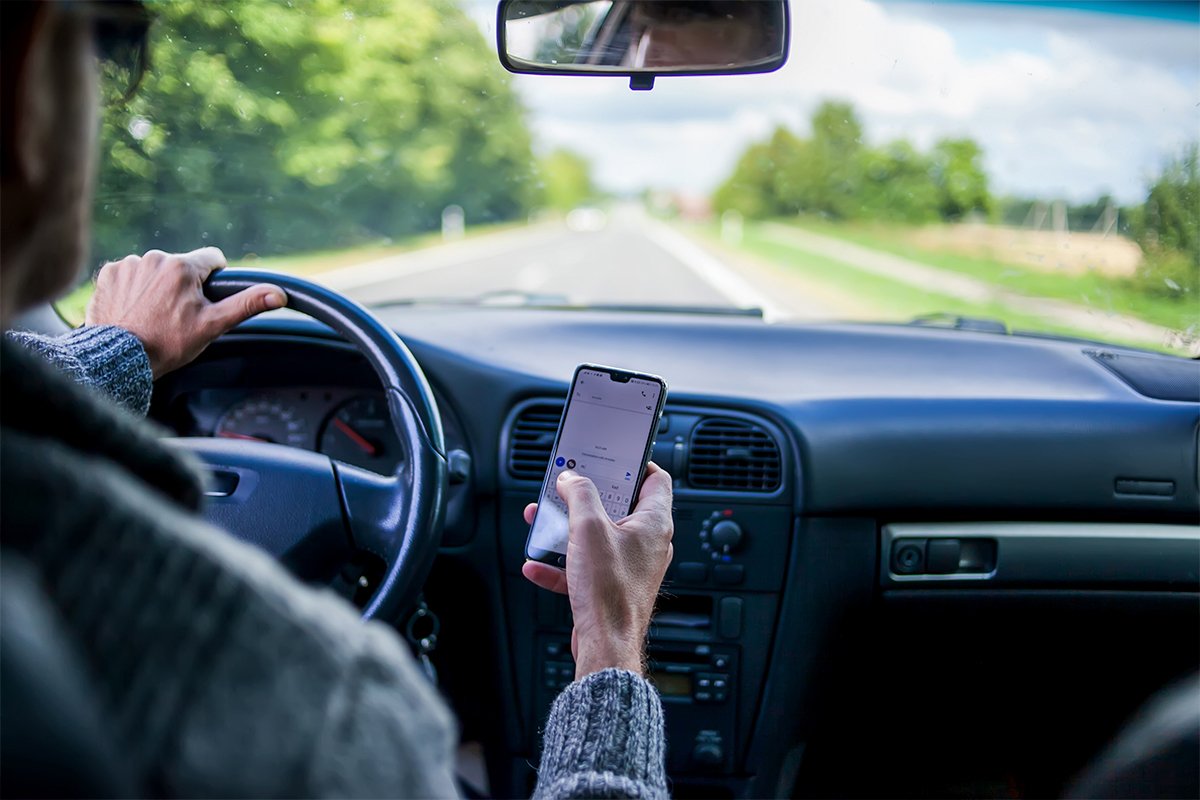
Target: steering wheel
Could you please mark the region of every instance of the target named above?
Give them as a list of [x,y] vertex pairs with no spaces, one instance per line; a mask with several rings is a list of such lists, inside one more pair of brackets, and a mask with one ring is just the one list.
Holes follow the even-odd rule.
[[298,277],[259,271],[239,270],[213,273],[205,287],[206,296],[215,301],[262,282],[282,287],[288,298],[287,307],[325,323],[358,349],[379,377],[403,456],[394,474],[384,477],[335,461],[322,454],[261,441],[202,437],[173,438],[172,443],[202,459],[211,474],[206,517],[218,526],[272,554],[295,570],[298,564],[344,559],[347,547],[375,555],[377,568],[354,579],[368,597],[362,616],[392,620],[416,599],[440,543],[446,501],[447,465],[441,419],[431,389],[414,356],[396,334],[355,301]]

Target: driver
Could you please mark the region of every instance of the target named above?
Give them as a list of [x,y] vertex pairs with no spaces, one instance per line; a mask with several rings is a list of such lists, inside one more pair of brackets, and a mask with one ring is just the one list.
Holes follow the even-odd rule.
[[[3,532],[0,586],[4,794],[436,797],[453,795],[454,720],[394,631],[383,624],[362,622],[353,607],[330,593],[301,586],[267,555],[204,524],[197,513],[203,496],[196,467],[159,443],[154,427],[98,395],[99,389],[137,411],[146,409],[152,377],[188,362],[216,336],[254,313],[283,304],[282,291],[264,284],[212,305],[199,292],[205,276],[225,262],[219,251],[207,248],[175,257],[155,251],[105,266],[84,328],[62,340],[5,337],[0,344],[0,528]],[[635,512],[619,526],[609,522],[592,483],[566,472],[557,486],[570,511],[570,558],[566,575],[530,564],[525,575],[541,586],[570,594],[577,679],[556,700],[546,725],[536,794],[543,797],[666,797],[659,695],[641,674],[651,608],[671,556],[671,482],[667,473],[652,465]],[[116,28],[106,16],[129,11],[130,2],[4,2],[0,121],[4,202],[0,207],[0,322],[8,332],[19,313],[54,299],[71,282],[84,253],[94,154],[97,36]],[[63,745],[57,771],[38,770],[37,763],[56,763],[40,744]],[[90,748],[70,748],[89,730],[98,733]],[[30,350],[38,350],[67,370],[73,381]],[[74,689],[36,693],[41,683]],[[48,734],[53,719],[68,720]]]

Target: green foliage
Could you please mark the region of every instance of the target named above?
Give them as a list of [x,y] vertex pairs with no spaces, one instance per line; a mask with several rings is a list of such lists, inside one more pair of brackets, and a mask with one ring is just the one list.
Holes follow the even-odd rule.
[[1170,160],[1150,188],[1146,202],[1133,218],[1134,236],[1147,254],[1135,280],[1146,292],[1185,299],[1194,304],[1200,294],[1200,142],[1186,146],[1180,155]]
[[805,141],[789,136],[786,142],[790,149],[776,148],[780,174],[786,176],[787,193],[779,194],[784,206],[799,212],[817,213],[840,219],[855,216],[863,174],[862,128],[850,104],[828,101],[817,108],[812,121],[813,134],[811,140]]
[[775,132],[769,142],[751,145],[741,157],[732,174],[715,192],[713,200],[715,207],[721,210],[736,210],[750,217],[764,217],[778,213],[782,202],[778,198],[791,195],[790,170],[785,166],[780,166],[783,158],[796,147],[791,141],[799,141],[781,126]]
[[930,178],[933,169],[930,159],[916,150],[910,143],[900,140],[864,154],[864,180],[861,191],[861,200],[857,216],[864,219],[917,224],[930,222],[939,218],[942,197],[938,187]]
[[736,210],[749,217],[758,218],[802,213],[837,220],[869,219],[913,223],[959,218],[974,212],[988,213],[991,204],[986,175],[982,168],[982,150],[971,139],[942,140],[929,155],[922,154],[906,140],[896,140],[876,149],[863,143],[863,127],[850,103],[826,101],[816,109],[812,119],[812,137],[806,140],[779,126],[766,142],[752,144],[742,156],[732,174],[717,190],[712,200],[718,210]]
[[591,176],[591,164],[583,157],[566,149],[558,149],[553,151],[538,162],[538,175],[541,179],[543,203],[546,207],[562,211],[568,211],[596,198],[597,191]]
[[202,0],[175,0],[154,5],[159,19],[153,32],[150,73],[129,105],[107,109],[102,122],[99,192],[94,209],[95,254],[110,258],[151,248],[184,249],[213,243],[233,257],[355,244],[430,229],[438,224],[442,208],[452,203],[462,206],[469,222],[509,219],[525,213],[534,198],[531,144],[522,109],[477,27],[449,0],[302,0],[287,4],[266,0],[213,3]]
[[979,145],[970,139],[943,139],[935,145],[932,155],[932,176],[939,193],[939,205],[942,218],[949,221],[957,221],[973,213],[987,214],[991,206],[986,174],[982,166],[983,152]]
[[1147,294],[1176,299],[1190,303],[1194,306],[1198,303],[1197,297],[1200,293],[1200,267],[1194,254],[1190,255],[1182,251],[1166,248],[1156,248],[1147,252],[1143,261],[1133,279],[1134,284]]

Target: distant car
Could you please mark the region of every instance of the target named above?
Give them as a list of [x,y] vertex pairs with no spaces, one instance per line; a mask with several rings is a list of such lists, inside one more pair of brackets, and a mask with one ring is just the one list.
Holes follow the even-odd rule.
[[566,225],[573,232],[595,232],[604,229],[608,222],[608,214],[600,208],[583,206],[574,209],[566,216]]

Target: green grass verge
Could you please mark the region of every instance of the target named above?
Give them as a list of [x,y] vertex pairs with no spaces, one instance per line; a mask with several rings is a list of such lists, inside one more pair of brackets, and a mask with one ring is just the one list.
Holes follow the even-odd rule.
[[439,243],[441,239],[439,234],[431,233],[413,237],[398,243],[385,241],[344,249],[335,249],[274,256],[244,258],[231,261],[229,266],[276,271],[297,275],[312,275],[395,255]]
[[54,305],[60,316],[73,328],[83,324],[87,305],[94,291],[94,284],[89,280],[81,284],[57,301]]
[[[851,297],[875,319],[886,322],[906,322],[918,316],[940,312],[966,316],[985,317],[1001,320],[1012,330],[1044,333],[1096,340],[1095,334],[1016,311],[1001,303],[975,303],[920,288],[858,269],[839,261],[815,255],[764,236],[753,225],[747,224],[740,247],[750,254],[797,272],[805,278],[828,286],[835,291]],[[1145,343],[1129,340],[1111,339],[1112,343],[1176,353],[1168,347],[1148,347]]]
[[906,239],[912,229],[882,225],[855,223],[836,223],[813,218],[778,220],[811,232],[827,235],[933,266],[977,278],[1008,290],[1033,297],[1057,299],[1100,310],[1129,316],[1175,330],[1181,330],[1200,325],[1200,299],[1190,297],[1177,299],[1146,294],[1129,280],[1092,273],[1069,275],[1043,271],[1020,265],[917,246]]
[[[265,257],[255,257],[231,260],[229,266],[275,271],[302,276],[309,276],[442,244],[441,232],[430,232],[396,240],[384,240],[349,248],[335,249]],[[55,303],[55,308],[63,319],[72,326],[80,325],[84,322],[86,308],[95,287],[90,280],[81,284]],[[473,226],[467,229],[463,238],[467,239],[524,226],[522,221]]]

